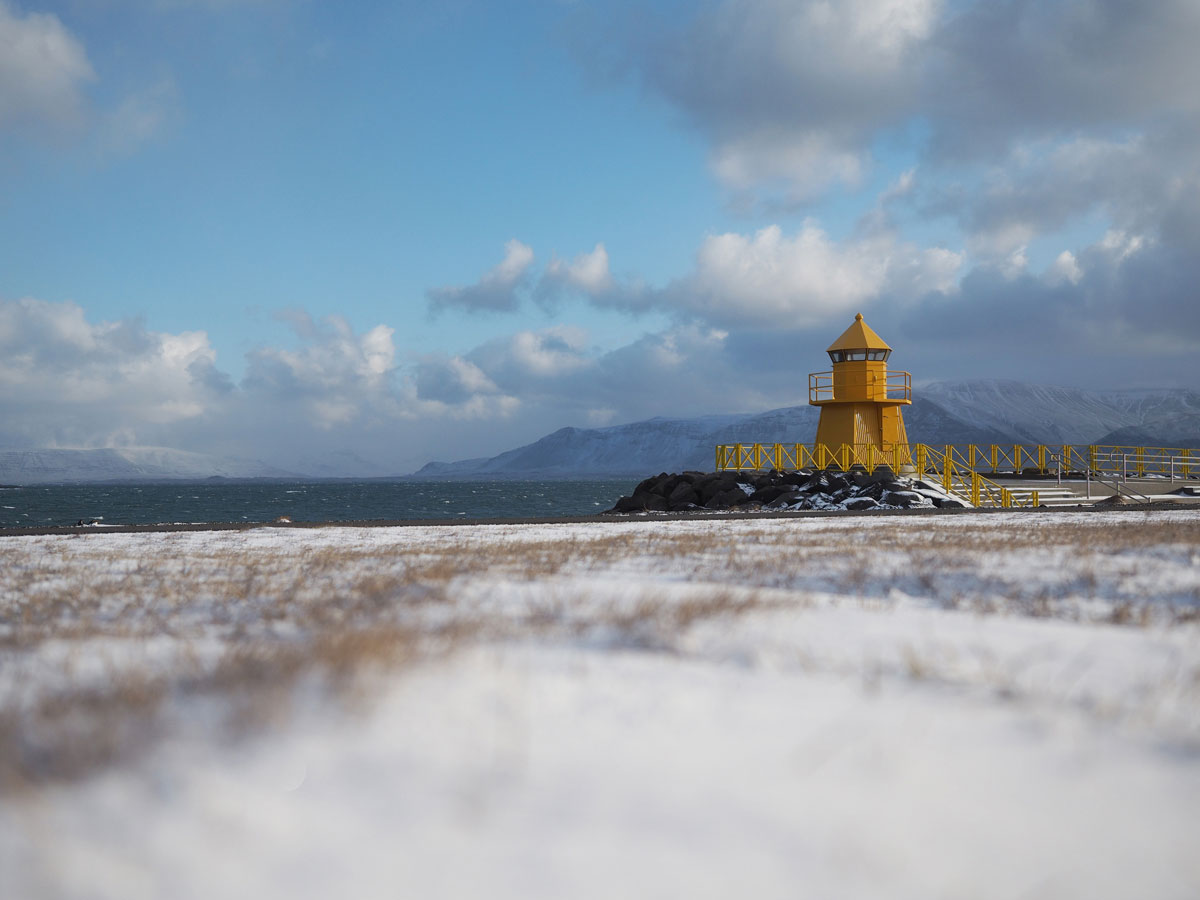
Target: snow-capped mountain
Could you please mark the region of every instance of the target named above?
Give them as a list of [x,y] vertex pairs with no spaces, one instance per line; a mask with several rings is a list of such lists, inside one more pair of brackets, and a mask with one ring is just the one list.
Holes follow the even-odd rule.
[[151,447],[126,447],[128,448],[0,450],[0,482],[14,484],[69,482],[136,481],[186,479],[202,479],[212,477],[242,478],[263,477],[287,477],[294,474],[257,461],[212,456],[169,448]]
[[[931,444],[1137,443],[1143,445],[1200,447],[1200,393],[1180,390],[1101,392],[999,381],[974,381],[936,384],[914,391],[914,403],[903,412],[910,441]],[[558,477],[599,475],[642,475],[653,471],[709,470],[713,466],[716,443],[811,443],[814,439],[820,410],[804,404],[756,414],[677,418],[661,418],[598,429],[563,428],[528,445],[488,458],[429,463],[413,475],[422,478],[485,478]]]
[[1200,393],[1180,390],[1088,391],[1076,388],[1025,384],[1012,381],[975,380],[932,384],[920,389],[920,394],[959,418],[979,427],[1009,433],[1023,443],[1066,443],[1077,444],[1150,443],[1161,446],[1179,446],[1181,441],[1194,444],[1200,433]]

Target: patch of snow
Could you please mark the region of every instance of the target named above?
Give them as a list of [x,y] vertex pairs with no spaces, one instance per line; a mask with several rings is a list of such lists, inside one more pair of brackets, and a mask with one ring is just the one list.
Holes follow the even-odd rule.
[[[347,710],[298,689],[288,699],[292,713],[253,738],[228,742],[211,732],[203,703],[185,697],[172,703],[172,732],[140,759],[84,780],[5,797],[0,806],[0,895],[7,897],[425,897],[757,897],[1190,898],[1200,893],[1200,860],[1194,848],[1200,797],[1200,626],[1152,618],[1146,628],[1109,623],[1127,602],[1166,607],[1200,603],[1200,547],[1195,510],[1146,513],[1127,512],[558,524],[302,529],[0,538],[9,572],[0,575],[4,608],[15,609],[32,590],[83,590],[96,577],[122,578],[150,565],[177,589],[170,633],[132,640],[49,641],[27,654],[3,644],[0,704],[139,671],[170,671],[187,654],[218,661],[225,647],[219,632],[185,642],[173,636],[212,619],[211,586],[227,553],[259,559],[258,591],[280,591],[306,556],[334,550],[363,554],[322,586],[333,609],[363,572],[386,573],[401,551],[509,557],[528,547],[560,547],[563,566],[537,577],[500,570],[458,578],[445,605],[403,611],[415,621],[503,621],[510,627],[449,657],[367,677],[364,706]],[[753,610],[680,624],[671,616],[622,627],[648,606],[670,612],[719,596],[756,598]],[[1102,542],[1150,524],[1170,526],[1175,536],[1111,547]],[[17,579],[22,564],[54,559],[55,573],[34,586]],[[592,560],[585,548],[632,536],[620,554]],[[535,614],[554,628],[524,629]]]

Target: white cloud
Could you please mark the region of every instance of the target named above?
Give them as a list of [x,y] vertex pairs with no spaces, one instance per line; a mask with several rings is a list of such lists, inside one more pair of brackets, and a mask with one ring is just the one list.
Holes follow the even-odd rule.
[[902,122],[914,106],[921,86],[920,51],[936,27],[941,0],[845,0],[836,4],[821,0],[728,0],[702,6],[688,22],[672,21],[649,33],[643,16],[635,20],[636,31],[624,37],[631,49],[627,61],[649,86],[669,99],[712,141],[712,170],[726,185],[740,192],[781,181],[791,202],[799,202],[833,184],[858,185],[867,165],[867,149],[875,130]]
[[1148,244],[1144,235],[1130,234],[1120,230],[1114,229],[1107,231],[1099,243],[1099,247],[1113,258],[1116,262],[1122,262],[1131,256],[1141,251]]
[[521,396],[543,393],[546,385],[587,370],[594,364],[594,358],[587,352],[587,333],[584,329],[567,325],[558,325],[537,331],[525,330],[486,342],[473,350],[466,356],[479,366],[506,392]]
[[706,238],[698,253],[695,273],[665,291],[662,296],[716,324],[767,326],[788,330],[804,328],[878,300],[885,295],[897,300],[929,291],[948,291],[954,288],[962,259],[959,254],[939,248],[923,249],[898,241],[892,234],[882,233],[838,243],[811,221],[790,237],[774,224],[750,236],[731,232]]
[[332,315],[316,323],[303,312],[293,314],[294,328],[307,342],[295,350],[263,347],[251,352],[244,386],[249,392],[269,396],[273,402],[300,405],[318,428],[330,429],[365,417],[397,415],[403,407],[390,381],[394,368],[393,329],[385,325],[378,325],[362,335],[356,335],[344,319]]
[[711,163],[714,172],[723,183],[743,194],[752,194],[759,185],[781,182],[786,185],[787,203],[803,203],[836,184],[852,187],[860,186],[869,163],[865,153],[833,140],[831,135],[820,133],[799,134],[774,128],[763,128],[747,135],[721,142],[713,151]]
[[464,286],[449,286],[433,288],[427,294],[431,312],[437,312],[450,308],[458,308],[470,311],[514,311],[520,303],[519,290],[527,283],[529,271],[534,261],[533,249],[518,240],[512,239],[505,244],[505,256],[502,261],[483,275],[475,284]]
[[161,427],[200,416],[222,402],[231,387],[215,368],[216,355],[204,332],[185,332],[173,335],[148,331],[137,321],[90,323],[79,305],[26,299],[0,302],[0,398],[0,413],[11,441],[64,446],[104,446],[116,441],[127,442]]
[[437,402],[445,404],[460,404],[480,394],[499,394],[497,386],[478,366],[460,356],[448,357],[427,356],[419,363],[416,379],[417,395],[420,400]]
[[82,93],[83,85],[96,78],[84,48],[54,14],[31,12],[23,15],[6,0],[0,0],[0,128],[25,127],[60,129],[77,125],[82,121],[85,99]]
[[591,252],[581,253],[568,262],[555,257],[548,265],[543,279],[553,284],[560,284],[590,294],[601,294],[613,289],[614,284],[609,267],[609,256],[603,243],[598,243]]
[[714,173],[733,190],[802,203],[827,187],[858,184],[882,138],[890,143],[915,125],[924,161],[1000,161],[1022,142],[1064,143],[1111,140],[1114,135],[1133,135],[1200,118],[1200,54],[1200,6],[1191,0],[1132,3],[1121,0],[967,0],[963,3],[931,0],[717,0],[676,16],[630,15],[624,33],[601,32],[602,40],[623,44],[625,67],[679,110],[710,142]]
[[1047,270],[1046,277],[1049,284],[1057,286],[1068,283],[1072,285],[1077,285],[1083,277],[1083,273],[1074,254],[1067,250],[1063,250]]

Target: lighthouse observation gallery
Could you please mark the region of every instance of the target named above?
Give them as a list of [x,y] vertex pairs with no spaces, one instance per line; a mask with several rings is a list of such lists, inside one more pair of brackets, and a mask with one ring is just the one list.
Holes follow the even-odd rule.
[[827,348],[833,371],[809,374],[809,403],[821,409],[815,443],[833,448],[848,445],[855,447],[871,446],[886,452],[898,446],[907,449],[908,444],[901,408],[911,404],[911,375],[905,371],[888,371],[887,364],[892,348],[870,328],[860,312],[848,329]]

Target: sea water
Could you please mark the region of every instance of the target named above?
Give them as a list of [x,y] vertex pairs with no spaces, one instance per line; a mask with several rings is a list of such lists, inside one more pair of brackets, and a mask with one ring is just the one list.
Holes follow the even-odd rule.
[[0,527],[43,527],[95,522],[106,525],[184,523],[270,522],[284,516],[295,522],[437,519],[479,519],[592,515],[611,507],[620,496],[631,494],[635,479],[582,481],[398,482],[380,481],[155,483],[151,484],[60,484],[0,488]]

